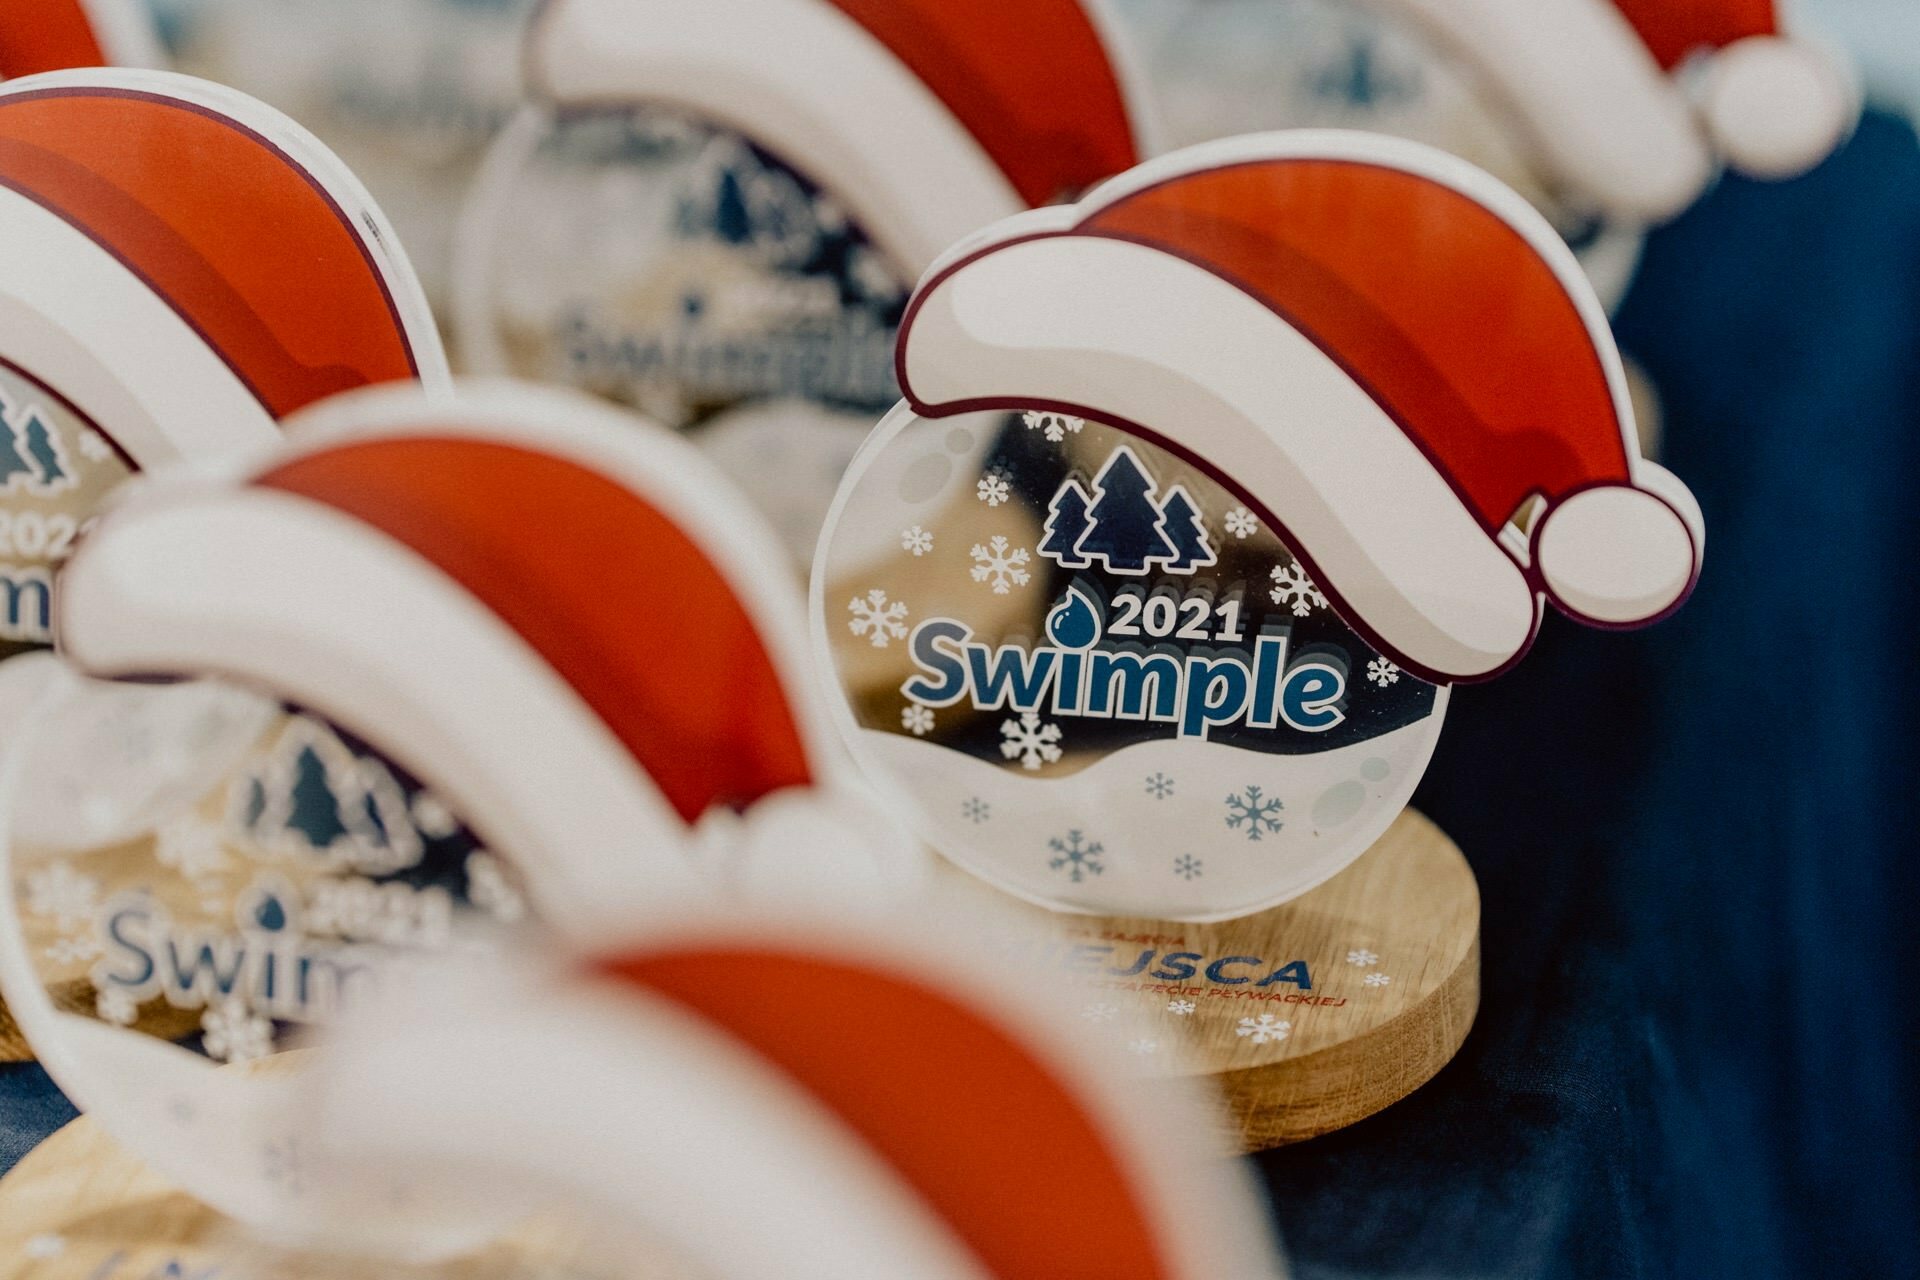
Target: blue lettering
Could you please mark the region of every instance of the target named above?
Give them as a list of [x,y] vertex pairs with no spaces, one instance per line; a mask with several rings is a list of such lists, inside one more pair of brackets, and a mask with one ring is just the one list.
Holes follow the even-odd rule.
[[967,688],[966,669],[957,656],[942,649],[942,642],[957,645],[963,644],[971,634],[971,629],[951,619],[935,619],[923,623],[916,628],[909,643],[910,656],[916,665],[940,679],[940,683],[932,683],[922,676],[911,677],[901,686],[901,692],[911,701],[929,706],[940,707],[953,705],[965,696]]
[[1258,966],[1261,962],[1258,957],[1238,956],[1228,956],[1215,961],[1207,967],[1206,976],[1210,981],[1224,985],[1241,985],[1252,981],[1251,976],[1231,977],[1225,976],[1226,966],[1236,964]]

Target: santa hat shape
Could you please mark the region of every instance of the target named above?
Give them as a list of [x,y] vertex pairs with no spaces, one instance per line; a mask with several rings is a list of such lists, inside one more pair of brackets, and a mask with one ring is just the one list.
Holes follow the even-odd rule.
[[[1692,202],[1713,176],[1715,150],[1742,172],[1765,178],[1790,177],[1815,165],[1843,140],[1858,112],[1858,88],[1844,60],[1820,42],[1788,32],[1775,0],[1386,0],[1430,29],[1477,66],[1504,99],[1519,111],[1556,174],[1615,215],[1642,219],[1669,217]],[[1696,104],[1673,73],[1691,71],[1698,60],[1702,71]]]
[[34,0],[31,4],[17,3],[0,8],[0,79],[10,79],[35,73],[72,68],[110,66],[156,66],[161,52],[144,6],[136,0]]
[[912,275],[962,234],[1019,210],[1069,196],[1134,164],[1143,154],[1143,114],[1100,0],[701,0],[548,0],[531,27],[527,73],[538,97],[565,108],[640,101],[668,103],[739,131],[807,175],[851,208],[885,254]]
[[163,72],[92,70],[50,73],[0,85],[0,357],[57,392],[137,467],[272,439],[279,419],[328,394],[374,383],[415,379],[439,388],[447,381],[445,359],[425,299],[391,228],[360,184],[322,144],[278,113],[231,90]]
[[1097,1275],[1108,1280],[1258,1280],[1280,1270],[1247,1179],[1212,1149],[1213,1116],[1178,1080],[1156,1081],[1152,1107],[1089,1039],[1059,1033],[1076,1019],[1028,977],[978,962],[978,937],[937,918],[906,930],[869,921],[831,924],[783,915],[689,920],[594,963],[589,978],[567,971],[518,984],[470,972],[450,976],[457,994],[408,995],[346,1023],[317,1067],[313,1118],[334,1158],[369,1168],[430,1151],[446,1166],[435,1187],[515,1173],[608,1220],[639,1225],[712,1274],[832,1280],[1015,1280]]
[[397,387],[343,396],[296,422],[293,443],[225,479],[172,475],[115,506],[68,562],[57,589],[55,630],[66,658],[94,676],[225,674],[317,711],[383,750],[445,797],[487,842],[518,863],[553,923],[587,934],[628,924],[635,905],[709,893],[684,854],[706,834],[709,810],[748,809],[756,825],[723,852],[758,858],[784,839],[787,859],[828,875],[867,852],[885,877],[891,829],[874,819],[834,753],[805,668],[801,607],[771,536],[691,447],[646,423],[575,395],[501,386],[444,399]]
[[[1695,502],[1677,478],[1640,457],[1621,365],[1601,308],[1571,254],[1525,201],[1464,161],[1400,140],[1334,132],[1296,132],[1213,143],[1152,162],[1094,191],[1076,207],[1023,214],[960,245],[928,274],[910,305],[898,348],[900,380],[915,411],[934,417],[981,409],[1049,408],[1127,423],[1240,489],[1282,530],[1346,618],[1404,667],[1438,681],[1487,678],[1515,661],[1532,640],[1542,595],[1573,616],[1604,626],[1638,626],[1676,608],[1696,578],[1704,535]],[[1527,539],[1508,525],[1537,499],[1545,504]]]

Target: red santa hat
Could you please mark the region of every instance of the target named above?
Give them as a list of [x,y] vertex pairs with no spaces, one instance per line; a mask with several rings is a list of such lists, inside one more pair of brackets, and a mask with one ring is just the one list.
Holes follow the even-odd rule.
[[160,72],[92,70],[44,74],[0,86],[0,302],[0,355],[61,394],[139,466],[272,438],[278,420],[327,394],[380,382],[417,379],[442,387],[446,363],[424,296],[386,221],[357,181],[325,147],[282,115],[231,90]]
[[0,8],[0,80],[60,69],[108,66],[156,66],[160,60],[160,50],[144,6],[137,0],[35,0],[30,4],[16,3]]
[[528,53],[529,78],[540,97],[565,107],[640,101],[664,102],[733,128],[788,162],[854,209],[882,249],[913,274],[959,236],[1013,212],[1068,196],[1133,165],[1144,153],[1140,107],[1099,0],[623,0],[549,0],[533,22]]
[[441,1198],[499,1206],[528,1184],[601,1220],[639,1228],[703,1274],[879,1280],[1259,1280],[1282,1272],[1252,1179],[1220,1155],[1218,1103],[1174,1078],[1153,1082],[1153,1106],[1141,1106],[1142,1084],[1119,1071],[1121,1035],[1067,1035],[1077,1007],[1047,986],[979,962],[981,930],[1021,937],[1016,921],[925,918],[906,923],[810,919],[786,911],[683,916],[581,971],[533,971],[522,961],[424,973],[349,1012],[321,1051],[303,1111],[327,1158],[359,1170],[409,1165]]
[[57,591],[56,632],[63,654],[91,675],[226,674],[316,710],[385,751],[443,795],[488,841],[520,861],[556,922],[592,930],[647,890],[700,891],[687,860],[636,855],[688,849],[691,828],[713,808],[741,808],[794,789],[830,799],[844,781],[805,664],[803,614],[778,547],[690,444],[582,396],[498,387],[481,396],[436,397],[394,388],[339,398],[295,426],[293,443],[231,483],[189,474],[159,482],[112,509],[67,564]]
[[[1390,0],[1472,61],[1518,111],[1556,175],[1616,215],[1644,218],[1668,217],[1692,202],[1714,174],[1716,150],[1736,168],[1757,177],[1789,177],[1813,166],[1843,140],[1858,112],[1858,89],[1843,59],[1815,40],[1787,31],[1776,0]],[[1671,73],[1687,70],[1697,58],[1704,64],[1697,105]]]
[[[1287,536],[1344,615],[1404,667],[1439,680],[1484,678],[1512,664],[1532,640],[1543,595],[1569,614],[1603,626],[1634,626],[1663,616],[1684,598],[1697,575],[1703,535],[1696,504],[1677,478],[1640,457],[1620,361],[1601,307],[1567,248],[1524,200],[1466,163],[1416,144],[1355,134],[1309,132],[1230,140],[1162,158],[1096,190],[1076,207],[1021,215],[962,246],[932,270],[912,300],[899,342],[900,381],[916,411],[933,416],[983,409],[1049,407],[1130,424],[1245,492]],[[1508,526],[1539,501],[1529,539]]]

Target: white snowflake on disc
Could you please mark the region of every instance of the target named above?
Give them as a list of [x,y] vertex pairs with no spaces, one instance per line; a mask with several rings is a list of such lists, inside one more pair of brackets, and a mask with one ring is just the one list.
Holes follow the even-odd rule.
[[1011,476],[1004,468],[994,468],[986,473],[978,482],[976,488],[977,497],[992,509],[1010,501],[1011,493]]
[[45,948],[42,954],[52,963],[67,966],[94,959],[103,953],[102,944],[93,935],[84,933],[62,938]]
[[903,531],[901,535],[901,547],[917,558],[930,553],[933,548],[933,535],[920,526],[916,525]]
[[1179,998],[1171,999],[1167,1006],[1168,1011],[1177,1016],[1189,1016],[1195,1013],[1197,1009],[1197,1002],[1191,999]]
[[410,804],[410,815],[418,831],[428,839],[447,839],[458,832],[460,824],[450,807],[433,794],[424,790],[415,794]]
[[903,708],[901,717],[902,727],[917,737],[923,737],[935,728],[935,717],[933,711],[923,705],[913,704]]
[[239,1062],[264,1058],[272,1052],[273,1027],[269,1020],[249,1011],[243,1000],[231,998],[205,1011],[202,1019],[203,1047],[209,1056],[224,1062]]
[[123,989],[110,987],[97,991],[95,1008],[97,1016],[103,1021],[120,1026],[131,1026],[137,1019],[138,1007],[131,995]]
[[468,856],[465,864],[468,898],[477,907],[504,923],[514,923],[525,917],[526,907],[523,897],[510,880],[498,858],[486,851],[476,851]]
[[1255,1046],[1286,1040],[1292,1031],[1290,1022],[1277,1018],[1274,1014],[1262,1014],[1257,1017],[1240,1018],[1235,1035],[1250,1040]]
[[1036,712],[1025,712],[1017,720],[1007,719],[1001,726],[1002,741],[1000,745],[1003,757],[1010,760],[1018,759],[1025,770],[1038,770],[1044,765],[1056,762],[1063,756],[1059,742],[1063,733],[1057,724],[1044,724]]
[[105,462],[113,456],[112,447],[103,436],[96,431],[90,429],[81,431],[78,438],[80,454],[87,460],[93,462]]
[[219,827],[191,814],[166,823],[156,833],[154,850],[157,861],[190,879],[197,880],[217,874],[231,865]]
[[1237,539],[1243,540],[1252,536],[1258,532],[1260,527],[1259,520],[1244,506],[1238,506],[1226,513],[1224,523],[1228,533]]
[[1372,659],[1367,665],[1367,679],[1382,689],[1397,682],[1401,674],[1401,668],[1384,657]]
[[1012,586],[1025,586],[1030,580],[1030,573],[1026,567],[1031,562],[1031,554],[1026,548],[1010,548],[1009,539],[995,534],[986,545],[974,544],[969,552],[975,563],[971,570],[972,581],[991,584],[993,594],[1008,595]]
[[1137,1056],[1147,1056],[1155,1054],[1159,1051],[1160,1045],[1158,1040],[1151,1038],[1138,1038],[1129,1042],[1128,1051]]
[[1087,875],[1101,875],[1105,865],[1099,860],[1104,851],[1103,845],[1096,841],[1088,841],[1079,829],[1068,831],[1065,836],[1052,838],[1048,842],[1048,847],[1057,855],[1048,862],[1050,869],[1066,872],[1073,883],[1080,883]]
[[1175,780],[1164,774],[1158,772],[1145,779],[1145,787],[1146,793],[1156,800],[1164,800],[1173,795],[1175,790]]
[[1085,426],[1085,419],[1061,413],[1034,410],[1023,413],[1023,422],[1028,429],[1041,431],[1046,440],[1057,443],[1062,442],[1068,434],[1078,434]]
[[1390,984],[1392,980],[1390,976],[1380,973],[1370,973],[1363,978],[1363,985],[1373,988],[1385,987]]
[[1264,795],[1262,788],[1250,784],[1243,795],[1236,792],[1226,798],[1227,814],[1224,822],[1229,829],[1240,831],[1244,828],[1244,833],[1250,841],[1259,841],[1267,834],[1277,833],[1282,827],[1282,821],[1275,815],[1285,807],[1278,798]]
[[868,638],[874,648],[886,648],[893,639],[906,638],[908,607],[904,602],[889,601],[884,590],[876,588],[867,592],[865,596],[853,598],[848,607],[853,616],[848,625],[852,635]]
[[29,873],[26,879],[27,908],[33,915],[54,917],[64,926],[84,922],[93,912],[98,901],[99,885],[97,881],[76,871],[64,861],[54,861]]
[[1347,953],[1346,962],[1357,967],[1369,967],[1378,963],[1380,958],[1376,953],[1366,949],[1354,949]]
[[1118,1011],[1114,1005],[1102,1002],[1087,1005],[1082,1009],[1080,1017],[1089,1022],[1100,1023],[1113,1021],[1117,1017]]
[[1307,576],[1302,568],[1296,563],[1272,568],[1271,577],[1275,585],[1269,594],[1274,603],[1289,606],[1296,617],[1307,617],[1314,609],[1328,606],[1326,598]]

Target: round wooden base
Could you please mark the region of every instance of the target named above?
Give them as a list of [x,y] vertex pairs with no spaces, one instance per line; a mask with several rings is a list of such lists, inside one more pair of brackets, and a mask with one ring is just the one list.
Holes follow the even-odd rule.
[[1200,1075],[1215,1081],[1226,1099],[1232,1132],[1244,1150],[1255,1151],[1299,1141],[1352,1124],[1407,1096],[1434,1076],[1458,1051],[1476,1015],[1479,996],[1479,895],[1474,877],[1459,849],[1425,817],[1408,810],[1365,855],[1325,885],[1281,907],[1235,920],[1207,925],[1061,915],[1030,909],[1055,942],[1054,959],[1088,987],[1084,1017],[1093,1022],[1128,1020],[1128,1048],[1149,1075]]
[[251,1236],[149,1170],[84,1116],[57,1132],[0,1181],[0,1280],[201,1280],[244,1275],[249,1280],[395,1280],[592,1280],[596,1277],[631,1276],[678,1280],[696,1272],[627,1239],[594,1243],[578,1224],[555,1217],[532,1221],[483,1251],[447,1263],[414,1265],[392,1260],[293,1253]]

